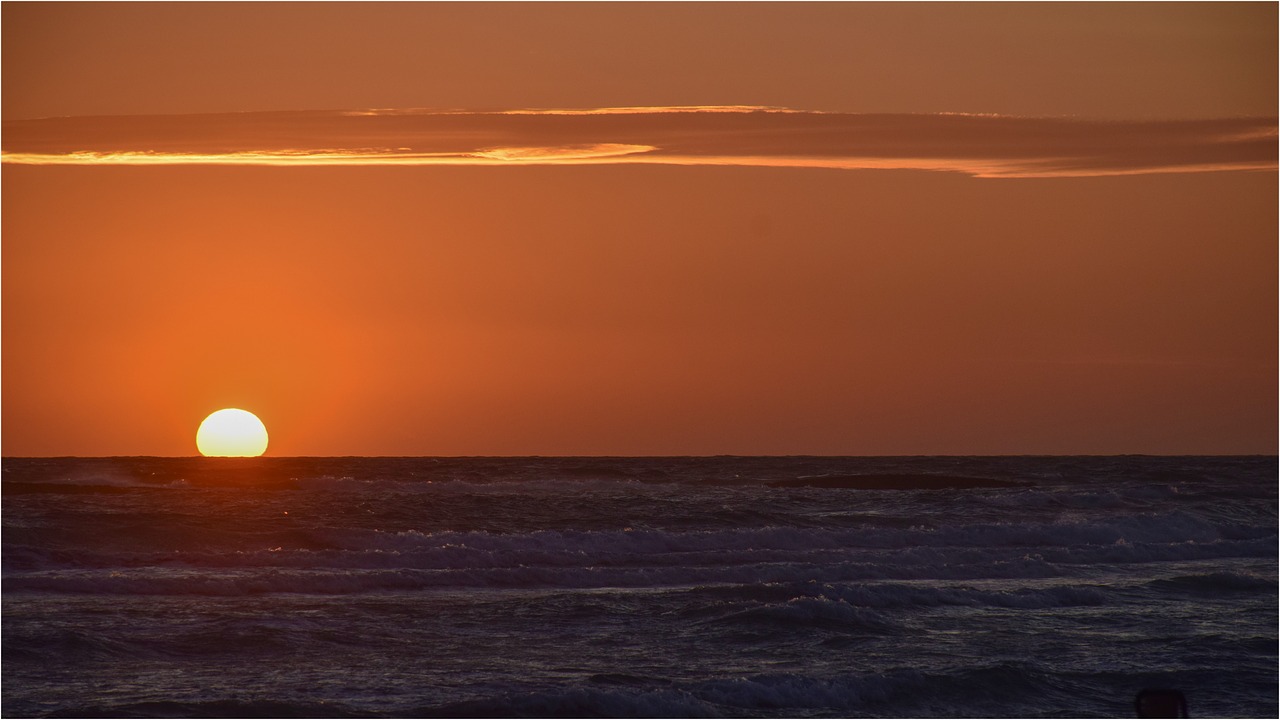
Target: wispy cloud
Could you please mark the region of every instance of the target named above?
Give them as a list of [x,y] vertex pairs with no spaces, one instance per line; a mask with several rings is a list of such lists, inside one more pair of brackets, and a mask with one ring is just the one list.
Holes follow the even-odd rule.
[[4,163],[82,165],[493,165],[642,163],[860,169],[905,169],[959,172],[978,177],[1057,177],[1277,169],[1277,118],[1235,118],[1210,120],[1118,122],[957,114],[910,115],[821,113],[753,106],[712,106],[483,112],[382,109],[350,111],[249,113],[202,115],[53,118],[3,123]]

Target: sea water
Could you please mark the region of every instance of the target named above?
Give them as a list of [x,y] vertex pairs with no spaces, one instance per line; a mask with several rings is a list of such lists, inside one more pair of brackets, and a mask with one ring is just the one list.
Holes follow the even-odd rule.
[[647,716],[651,717],[970,716],[1132,717],[1134,693],[1149,687],[1180,689],[1193,716],[1276,717],[1277,713],[1277,461],[1275,457],[725,458],[183,458],[7,459],[3,461],[3,713],[6,717],[57,716]]

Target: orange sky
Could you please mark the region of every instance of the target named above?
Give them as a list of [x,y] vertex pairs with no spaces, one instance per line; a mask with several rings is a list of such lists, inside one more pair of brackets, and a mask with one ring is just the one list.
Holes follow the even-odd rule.
[[[1277,432],[1277,13],[1275,4],[384,4],[7,4],[3,5],[3,454],[8,455],[192,455],[199,420],[220,406],[257,412],[272,433],[268,455],[1275,453]],[[803,112],[494,114],[506,109],[762,106]],[[287,154],[292,168],[245,163],[265,153]],[[376,159],[364,167],[321,164],[321,157]]]

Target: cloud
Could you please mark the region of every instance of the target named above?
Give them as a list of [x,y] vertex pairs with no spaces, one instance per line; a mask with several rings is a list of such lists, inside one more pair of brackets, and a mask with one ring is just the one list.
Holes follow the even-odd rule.
[[190,164],[265,165],[499,165],[640,163],[858,169],[902,169],[958,172],[978,177],[1070,177],[1172,172],[1275,170],[1277,166],[1277,118],[1235,118],[1186,121],[1101,121],[960,114],[859,114],[808,112],[752,105],[484,112],[389,109],[321,112],[284,112],[162,116],[82,117],[8,121],[3,124],[3,162],[23,164],[104,165]]
[[658,149],[652,146],[611,143],[603,143],[592,145],[587,145],[516,147],[501,147],[478,151],[470,155],[476,159],[485,159],[509,162],[555,162],[613,159],[633,154],[652,152]]

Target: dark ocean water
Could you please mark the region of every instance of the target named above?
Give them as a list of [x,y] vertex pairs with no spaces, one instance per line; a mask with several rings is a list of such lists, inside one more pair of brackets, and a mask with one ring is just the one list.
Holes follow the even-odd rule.
[[1273,717],[1277,716],[1277,458],[1033,458],[525,458],[7,459],[3,461],[3,714],[8,717],[53,716],[700,716],[1131,717],[1133,695],[1144,686],[1182,689],[1193,716]]

